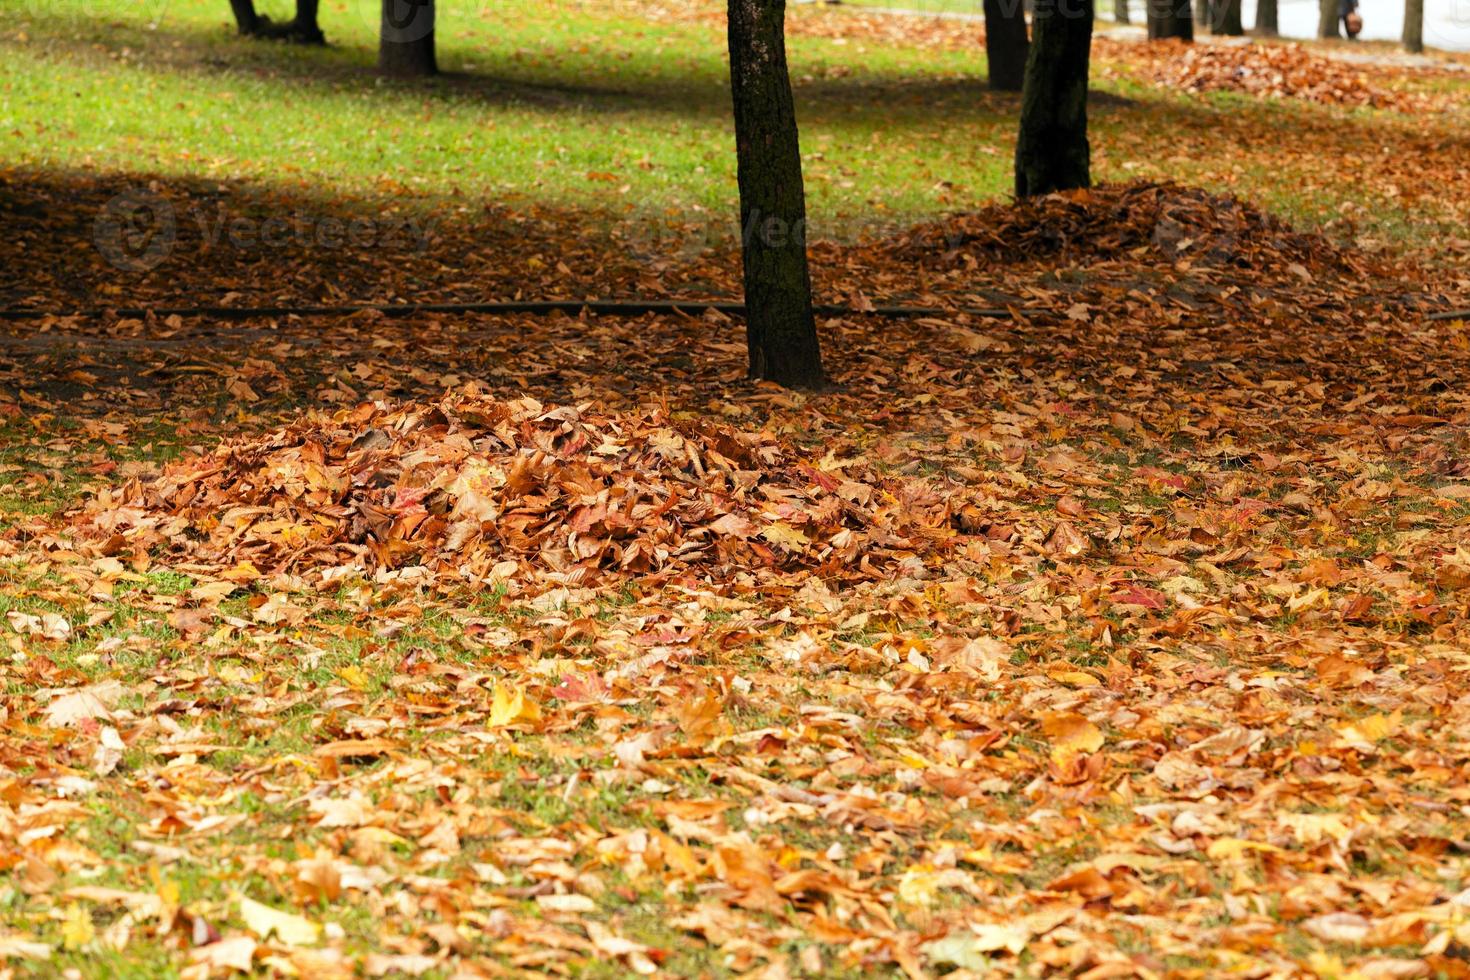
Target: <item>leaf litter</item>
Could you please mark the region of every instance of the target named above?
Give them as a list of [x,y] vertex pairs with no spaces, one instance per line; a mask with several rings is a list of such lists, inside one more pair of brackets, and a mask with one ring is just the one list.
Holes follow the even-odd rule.
[[[1130,44],[1104,39],[1094,46],[1099,55],[1110,62],[1103,76],[1138,75],[1159,86],[1194,92],[1237,92],[1257,98],[1293,99],[1333,106],[1380,108],[1409,113],[1463,108],[1463,100],[1451,94],[1404,89],[1400,83],[1406,69],[1403,65],[1379,66],[1332,57],[1293,43],[1188,43],[1169,40]],[[1433,74],[1417,68],[1417,74]]]
[[476,584],[599,586],[609,571],[655,585],[674,579],[755,586],[751,572],[811,570],[834,582],[890,576],[901,563],[935,556],[952,533],[944,495],[915,481],[880,477],[865,462],[828,457],[813,462],[767,433],[746,433],[694,417],[670,418],[668,413],[601,415],[589,406],[549,407],[531,398],[499,401],[472,388],[430,404],[367,403],[326,416],[317,413],[277,433],[237,441],[94,499],[77,524],[97,555],[150,554],[221,573],[246,564],[258,574],[311,571],[337,582],[346,574],[416,567]]
[[[722,318],[446,317],[249,322],[238,336],[191,321],[48,323],[69,361],[38,344],[5,346],[6,427],[31,456],[12,466],[4,536],[8,730],[0,745],[0,854],[14,897],[0,955],[34,969],[150,946],[193,975],[571,972],[601,965],[636,973],[801,973],[1418,976],[1463,974],[1470,897],[1466,809],[1470,479],[1470,334],[1421,313],[1464,286],[1282,226],[1244,203],[1170,185],[1134,184],[964,215],[860,246],[818,246],[824,294],[925,298],[952,309],[1001,302],[1014,317],[985,321],[959,312],[908,324],[845,316],[822,324],[840,388],[815,397],[740,383],[742,345]],[[685,275],[716,285],[701,257]]]

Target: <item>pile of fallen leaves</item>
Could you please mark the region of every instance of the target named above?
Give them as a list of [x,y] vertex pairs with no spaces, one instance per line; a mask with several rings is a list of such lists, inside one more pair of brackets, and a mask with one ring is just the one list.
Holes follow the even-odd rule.
[[807,460],[766,433],[747,433],[699,419],[671,418],[660,411],[602,415],[588,407],[548,407],[529,397],[505,402],[468,388],[431,403],[367,403],[329,415],[318,413],[263,437],[227,442],[214,452],[177,463],[160,476],[103,492],[76,516],[81,533],[106,555],[162,549],[194,570],[240,568],[251,578],[263,572],[320,572],[330,582],[349,574],[414,567],[476,582],[520,580],[587,586],[607,572],[661,580],[696,569],[700,580],[736,581],[743,570],[817,571],[834,582],[876,577],[950,539],[946,498],[919,482],[884,478],[854,459]]
[[1026,262],[1055,257],[1064,261],[1160,257],[1250,268],[1265,263],[1278,270],[1291,263],[1318,268],[1342,268],[1358,256],[1349,257],[1320,235],[1298,231],[1282,220],[1238,199],[1171,183],[1141,182],[1104,186],[995,205],[919,227],[885,244],[895,259],[942,265],[966,256],[987,262]]
[[1198,92],[1229,91],[1246,93],[1259,98],[1293,98],[1322,104],[1418,111],[1431,107],[1431,101],[1424,95],[1388,89],[1376,83],[1361,67],[1310,52],[1297,44],[1185,44],[1181,42],[1158,42],[1130,47],[1129,61],[1142,68],[1149,79],[1157,84]]

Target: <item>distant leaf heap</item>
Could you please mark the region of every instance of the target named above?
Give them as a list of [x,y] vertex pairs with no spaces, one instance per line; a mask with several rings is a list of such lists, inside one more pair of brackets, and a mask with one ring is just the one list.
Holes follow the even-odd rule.
[[1226,91],[1240,92],[1260,98],[1293,98],[1322,104],[1415,111],[1433,108],[1433,101],[1424,95],[1400,91],[1381,86],[1369,71],[1339,59],[1314,54],[1295,44],[1191,44],[1157,42],[1146,46],[1133,46],[1126,60],[1143,68],[1148,78],[1157,84],[1199,92]]
[[601,416],[586,407],[548,407],[530,398],[503,402],[469,389],[434,403],[366,404],[328,416],[317,414],[264,437],[227,442],[214,452],[175,464],[159,477],[102,494],[74,517],[74,525],[96,550],[105,554],[148,552],[191,568],[221,570],[236,566],[326,578],[415,567],[459,581],[517,580],[520,585],[589,585],[609,574],[639,574],[646,582],[682,575],[740,585],[742,571],[819,572],[836,583],[890,574],[899,563],[916,561],[952,536],[944,498],[923,483],[883,478],[859,462],[829,458],[811,462],[767,433],[745,433],[700,420],[673,419],[660,412]]
[[1187,258],[1211,264],[1253,268],[1264,263],[1279,271],[1292,262],[1314,267],[1342,268],[1352,260],[1320,235],[1300,232],[1278,218],[1230,197],[1169,183],[1136,182],[1124,185],[1112,185],[994,205],[920,227],[885,245],[894,258],[939,266],[967,256],[987,262],[1027,262],[1049,258],[1067,261],[1141,258],[1153,253],[1170,260]]

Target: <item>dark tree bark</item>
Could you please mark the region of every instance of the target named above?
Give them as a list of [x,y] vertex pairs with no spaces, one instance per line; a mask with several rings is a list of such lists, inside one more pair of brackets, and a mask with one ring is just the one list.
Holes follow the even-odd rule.
[[1093,26],[1093,0],[1036,0],[1033,12],[1033,39],[1027,64],[1015,165],[1016,196],[1025,197],[1090,186],[1090,152],[1087,133],[1087,96],[1090,46]]
[[984,0],[983,4],[989,84],[992,89],[1003,91],[1022,91],[1029,44],[1022,0]]
[[380,73],[396,77],[419,77],[437,74],[434,33],[435,29],[435,0],[382,0],[382,16],[378,65]]
[[257,34],[262,20],[256,13],[253,0],[230,0],[232,10],[237,26],[238,34],[252,36]]
[[325,38],[320,28],[318,18],[319,0],[297,0],[295,17],[289,26],[292,39],[302,43],[325,44]]
[[789,387],[818,387],[824,378],[812,304],[806,241],[806,217],[798,132],[784,44],[784,0],[728,0],[728,40],[737,155],[749,372],[752,378],[770,380]]
[[1423,0],[1406,0],[1402,42],[1406,51],[1417,54],[1424,50],[1423,37],[1423,28],[1424,4]]
[[1129,5],[1129,0],[1114,0],[1113,14],[1115,23],[1123,24],[1127,24],[1131,23]]
[[256,13],[253,0],[230,0],[239,33],[248,36],[295,41],[299,43],[324,44],[325,39],[318,25],[319,0],[297,0],[295,17],[291,22],[275,23],[269,17]]
[[1339,0],[1319,0],[1319,20],[1318,37],[1324,39],[1341,38],[1340,28]]
[[1278,0],[1258,0],[1254,33],[1264,37],[1279,37],[1279,11]]
[[1021,91],[1024,83],[1025,68],[1029,46],[1023,0],[982,0],[985,23],[987,57],[990,88],[1002,91]]
[[1212,22],[1211,27],[1212,34],[1223,36],[1243,36],[1244,32],[1242,20],[1242,0],[1212,0],[1211,11]]
[[1146,8],[1148,35],[1150,40],[1177,39],[1188,42],[1193,40],[1194,34],[1190,0],[1145,0]]

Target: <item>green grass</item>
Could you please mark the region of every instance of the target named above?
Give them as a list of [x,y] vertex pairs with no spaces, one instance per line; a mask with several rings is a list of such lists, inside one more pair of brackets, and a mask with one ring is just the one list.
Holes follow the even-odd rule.
[[[323,6],[321,21],[332,46],[320,49],[238,38],[219,0],[58,0],[24,6],[0,31],[0,165],[251,179],[283,186],[478,208],[484,202],[551,205],[618,215],[657,214],[728,223],[737,200],[723,32],[716,6],[698,8],[709,17],[654,21],[630,8],[517,0],[491,5],[445,5],[437,38],[444,78],[420,83],[389,82],[374,75],[376,0],[336,0]],[[808,36],[794,30],[788,42],[802,134],[809,207],[819,234],[852,239],[865,226],[911,221],[1007,196],[1018,98],[986,90],[984,52]],[[1298,130],[1316,143],[1375,144],[1380,130],[1405,139],[1421,121],[1385,113],[1347,113],[1320,106],[1181,96],[1122,78],[1097,79],[1092,115],[1097,179],[1166,176],[1238,190],[1313,226],[1334,216],[1342,187],[1283,177],[1275,152]],[[1434,231],[1399,201],[1367,201],[1372,218],[1395,240],[1415,240]],[[1229,159],[1191,145],[1201,141],[1231,144]],[[275,0],[263,9],[283,17],[285,5]],[[966,5],[970,0],[934,0],[941,6]]]
[[[513,1],[471,11],[450,7],[441,19],[439,47],[446,78],[421,84],[388,84],[373,76],[372,0],[325,4],[321,21],[333,46],[321,50],[239,39],[231,33],[226,6],[206,0],[179,0],[163,5],[122,0],[61,0],[27,10],[0,35],[0,156],[13,163],[54,167],[84,166],[331,184],[344,190],[503,198],[622,210],[631,206],[692,212],[731,206],[735,187],[722,33],[703,23],[658,25],[592,8]],[[1002,145],[1010,139],[1012,98],[993,99],[984,91],[982,54],[869,48],[860,56],[826,38],[793,38],[792,65],[800,92],[808,188],[814,212],[825,216],[930,211],[942,204],[941,181],[956,185],[969,200],[993,197],[1009,183]],[[935,103],[962,111],[967,133],[958,140]]]

